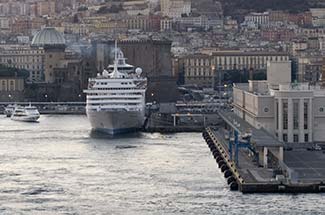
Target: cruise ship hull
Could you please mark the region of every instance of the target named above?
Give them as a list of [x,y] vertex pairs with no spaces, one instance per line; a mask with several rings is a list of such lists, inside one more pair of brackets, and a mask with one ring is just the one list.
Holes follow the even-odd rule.
[[106,133],[112,135],[134,132],[139,130],[142,128],[144,121],[144,113],[137,111],[138,112],[132,111],[123,112],[111,111],[87,111],[87,116],[91,124],[93,130]]

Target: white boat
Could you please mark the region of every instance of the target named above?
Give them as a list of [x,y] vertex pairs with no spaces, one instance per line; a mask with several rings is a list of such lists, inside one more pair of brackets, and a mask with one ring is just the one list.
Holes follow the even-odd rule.
[[17,106],[14,111],[11,117],[11,119],[16,121],[33,122],[37,122],[40,117],[40,114],[37,108],[34,106],[28,105],[30,106],[24,106],[26,107],[21,106]]
[[8,117],[12,117],[11,116],[14,111],[16,107],[16,105],[9,104],[6,108],[5,106],[4,114]]
[[[86,109],[87,116],[94,130],[101,131],[112,135],[117,134],[130,132],[139,130],[143,126],[145,119],[145,94],[147,86],[147,79],[142,77],[141,78],[142,71],[140,68],[130,71],[133,66],[126,64],[123,54],[116,46],[115,49],[115,56],[114,65],[108,67],[108,71],[104,70],[101,74],[99,73],[96,78],[89,78],[88,89],[83,92],[87,94]],[[120,72],[119,68],[124,68]]]

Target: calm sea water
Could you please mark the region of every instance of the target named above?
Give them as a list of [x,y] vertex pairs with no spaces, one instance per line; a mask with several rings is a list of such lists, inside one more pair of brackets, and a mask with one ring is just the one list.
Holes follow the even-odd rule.
[[206,145],[199,133],[185,133],[168,135],[156,133],[150,134],[142,133],[121,138],[110,138],[90,132],[90,126],[85,116],[42,116],[39,123],[31,123],[15,122],[0,115],[0,214],[123,214],[253,214],[325,214],[325,196],[312,194],[290,195],[244,195],[238,192],[230,192],[226,183]]

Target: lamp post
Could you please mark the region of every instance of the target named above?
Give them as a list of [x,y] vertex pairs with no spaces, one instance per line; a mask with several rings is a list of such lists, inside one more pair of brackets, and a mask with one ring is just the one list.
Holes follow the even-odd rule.
[[154,100],[154,97],[155,95],[152,91],[151,94],[151,102],[155,101]]
[[212,76],[212,87],[214,91],[215,89],[215,68],[216,70],[215,65],[213,65],[211,66]]
[[226,102],[228,106],[229,94],[229,86],[226,84],[224,84],[224,89],[226,97],[227,102]]
[[219,81],[218,79],[219,83],[219,87],[218,89],[219,97],[219,111],[221,108],[221,98],[222,100],[221,93],[221,77],[222,67],[220,63],[218,67],[218,71],[219,79],[218,77]]
[[217,70],[215,66],[216,65],[212,65],[211,68],[213,75],[213,81],[212,86],[213,84],[213,90],[215,90],[216,86],[215,87],[216,83],[216,79],[215,81],[216,76],[216,72],[218,71],[218,86],[219,102],[219,111],[221,108],[221,102],[222,98],[221,91],[221,80],[222,76],[221,75],[222,71],[222,67],[221,64],[219,64]]

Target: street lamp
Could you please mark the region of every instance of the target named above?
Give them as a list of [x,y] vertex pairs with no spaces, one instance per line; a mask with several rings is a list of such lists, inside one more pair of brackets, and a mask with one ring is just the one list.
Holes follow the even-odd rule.
[[221,98],[222,100],[221,95],[221,77],[222,67],[220,63],[218,67],[218,71],[219,79],[218,77],[219,81],[218,79],[219,83],[219,87],[218,89],[219,97],[219,111],[221,108]]
[[151,101],[153,101],[154,95],[153,91],[151,94]]
[[215,89],[215,68],[216,70],[215,65],[211,65],[212,77],[212,85],[214,91]]

